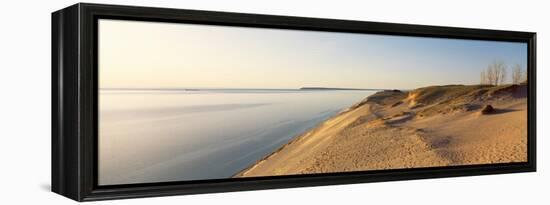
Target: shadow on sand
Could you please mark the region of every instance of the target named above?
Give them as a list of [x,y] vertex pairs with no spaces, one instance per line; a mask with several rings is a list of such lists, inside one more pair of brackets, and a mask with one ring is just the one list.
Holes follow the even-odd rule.
[[520,111],[517,109],[495,109],[493,112],[485,114],[483,115],[496,115],[506,113],[517,111]]

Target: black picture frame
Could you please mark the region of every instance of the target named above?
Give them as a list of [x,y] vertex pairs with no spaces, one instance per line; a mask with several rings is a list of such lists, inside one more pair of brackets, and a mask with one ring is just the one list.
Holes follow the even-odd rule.
[[[527,172],[536,172],[536,33],[524,32],[402,24],[281,16],[204,11],[95,4],[80,3],[52,13],[52,177],[52,191],[77,201],[84,201],[191,194],[312,186],[402,180]],[[124,185],[97,186],[97,132],[98,124],[97,113],[98,81],[97,70],[97,20],[101,18],[164,22],[169,22],[250,27],[274,28],[340,32],[452,38],[520,42],[528,43],[528,143],[528,162],[444,167],[385,170],[342,173],[300,175],[208,180],[181,182],[170,182]]]

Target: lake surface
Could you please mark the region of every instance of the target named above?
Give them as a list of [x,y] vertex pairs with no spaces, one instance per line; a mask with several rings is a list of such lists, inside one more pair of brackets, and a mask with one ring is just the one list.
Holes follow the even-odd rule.
[[346,108],[362,100],[374,91],[344,90],[271,90],[249,89],[151,90],[110,90],[100,90],[99,101],[99,185],[198,180],[228,178],[274,151],[291,140]]

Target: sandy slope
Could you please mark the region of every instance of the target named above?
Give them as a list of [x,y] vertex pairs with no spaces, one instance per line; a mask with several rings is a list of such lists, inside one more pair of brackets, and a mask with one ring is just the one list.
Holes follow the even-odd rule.
[[[368,170],[438,166],[527,161],[527,104],[525,86],[471,86],[453,85],[451,86],[435,86],[417,89],[409,92],[386,91],[375,94],[300,136],[257,163],[234,176],[238,177],[280,175]],[[494,114],[483,115],[479,112],[485,104],[492,104],[497,110]]]

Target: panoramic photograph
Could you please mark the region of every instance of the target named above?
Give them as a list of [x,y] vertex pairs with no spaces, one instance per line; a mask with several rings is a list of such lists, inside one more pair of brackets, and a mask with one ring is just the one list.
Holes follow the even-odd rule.
[[296,30],[100,19],[98,23],[98,185],[112,185],[256,177],[453,166],[527,162],[527,43],[443,38]]

